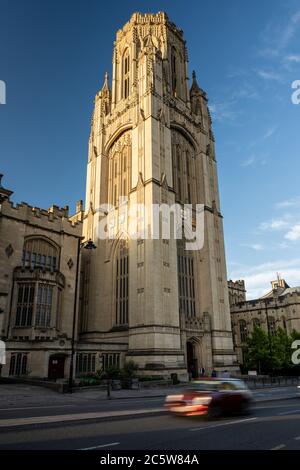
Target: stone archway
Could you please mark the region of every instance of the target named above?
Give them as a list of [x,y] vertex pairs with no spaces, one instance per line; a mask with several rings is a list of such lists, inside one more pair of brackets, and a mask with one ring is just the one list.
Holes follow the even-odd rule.
[[187,367],[188,373],[190,377],[194,378],[198,377],[198,361],[196,355],[195,346],[195,342],[188,340],[186,344],[186,349]]

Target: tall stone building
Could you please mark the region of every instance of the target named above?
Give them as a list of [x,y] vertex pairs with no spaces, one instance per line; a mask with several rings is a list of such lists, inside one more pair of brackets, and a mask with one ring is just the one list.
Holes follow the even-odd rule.
[[[220,207],[214,141],[206,94],[199,86],[193,71],[191,88],[189,84],[187,48],[182,31],[170,21],[165,13],[153,14],[134,13],[128,23],[117,32],[113,53],[112,88],[106,74],[103,87],[96,95],[89,142],[86,196],[86,209],[83,228],[85,239],[93,239],[98,249],[83,257],[82,274],[79,348],[83,355],[101,351],[105,366],[123,363],[125,359],[132,359],[138,364],[141,375],[168,375],[175,372],[182,378],[187,376],[187,371],[196,376],[202,366],[208,372],[214,368],[220,370],[235,368],[227,284],[222,217]],[[135,204],[143,204],[147,209],[153,204],[176,204],[204,204],[205,240],[203,249],[196,251],[186,251],[184,240],[160,238],[156,239],[129,236],[129,225],[133,224],[138,233],[141,223],[151,230],[151,219],[143,220],[128,215]],[[116,207],[116,217],[112,228],[116,239],[101,239],[99,235],[102,229],[104,215],[111,213],[112,208],[102,209],[106,203]]]
[[246,295],[245,284],[243,280],[233,281],[228,281],[234,347],[240,364],[244,363],[244,355],[247,345],[247,338],[253,331],[255,326],[259,326],[270,335],[274,334],[277,328],[282,328],[290,335],[294,330],[300,332],[300,287],[291,287],[286,283],[284,279],[278,277],[276,280],[271,282],[272,289],[265,295],[259,298],[251,300],[246,300]]

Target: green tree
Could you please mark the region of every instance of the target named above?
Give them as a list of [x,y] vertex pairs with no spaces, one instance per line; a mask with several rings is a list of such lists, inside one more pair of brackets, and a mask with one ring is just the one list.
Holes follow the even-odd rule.
[[260,327],[256,326],[254,330],[247,340],[245,354],[245,368],[248,370],[254,369],[258,371],[258,373],[288,373],[286,372],[298,373],[299,368],[292,364],[292,350],[291,345],[296,339],[300,339],[300,333],[294,330],[289,336],[284,329],[279,328],[270,336]]
[[270,367],[271,357],[270,348],[270,344],[268,336],[266,332],[259,326],[255,326],[252,334],[248,337],[246,345],[245,358],[245,365],[248,370],[254,369],[258,371],[258,373],[264,373],[268,371]]
[[281,328],[278,328],[271,337],[271,361],[270,365],[273,371],[287,369],[292,366],[291,359],[291,346],[292,340],[290,336],[288,336],[287,332]]

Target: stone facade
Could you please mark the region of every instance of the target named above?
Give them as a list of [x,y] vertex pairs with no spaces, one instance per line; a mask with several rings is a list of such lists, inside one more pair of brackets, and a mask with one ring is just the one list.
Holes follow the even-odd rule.
[[0,338],[6,343],[6,365],[2,365],[1,376],[28,375],[33,377],[52,378],[63,378],[68,376],[71,346],[77,254],[77,248],[82,232],[82,224],[79,220],[81,216],[79,212],[73,217],[79,221],[70,220],[67,207],[62,209],[55,206],[45,210],[22,203],[15,206],[10,200],[11,192],[2,187],[0,182],[0,329]]
[[[208,373],[213,369],[235,369],[227,285],[222,216],[220,208],[214,141],[206,94],[198,85],[195,73],[189,86],[187,49],[183,34],[168,18],[166,13],[153,14],[134,13],[129,22],[117,32],[113,55],[112,90],[106,73],[103,87],[96,95],[90,135],[87,172],[86,207],[83,230],[85,239],[93,239],[98,249],[84,257],[82,283],[80,331],[80,347],[100,351],[121,361],[132,358],[138,365],[141,374],[169,376],[172,372],[182,377],[187,377],[187,370],[195,376],[203,366]],[[139,221],[130,218],[130,208],[137,203],[149,208],[153,204],[204,204],[205,242],[203,250],[191,252],[185,251],[182,243],[174,239],[132,239],[128,234],[128,225],[136,222],[136,230],[140,230]],[[116,207],[115,240],[99,239],[105,209],[98,209],[107,203]],[[126,215],[122,222],[122,197],[128,201]],[[151,220],[147,219],[144,223],[151,228]]]
[[270,292],[261,298],[247,301],[245,294],[245,284],[242,280],[228,282],[234,347],[240,364],[243,364],[243,352],[248,335],[253,331],[255,325],[259,326],[271,334],[279,327],[285,329],[289,335],[295,330],[300,332],[300,287],[290,288],[284,280],[279,278],[275,281],[271,281],[272,288]]
[[[224,245],[223,224],[220,206],[214,140],[206,93],[198,85],[195,73],[189,86],[187,49],[183,34],[168,18],[166,13],[152,14],[135,13],[124,27],[117,32],[113,55],[112,89],[106,74],[102,89],[96,95],[89,142],[85,212],[81,201],[77,204],[75,216],[69,217],[67,208],[61,209],[55,206],[46,211],[23,204],[14,206],[10,200],[11,192],[1,187],[2,201],[0,215],[0,330],[7,347],[7,363],[2,369],[2,375],[19,375],[25,373],[38,377],[67,378],[71,354],[77,251],[82,233],[86,242],[90,239],[97,246],[97,250],[81,250],[78,292],[78,312],[75,333],[76,364],[74,375],[79,376],[112,366],[122,366],[126,360],[133,359],[138,365],[140,374],[169,376],[174,372],[182,379],[199,375],[199,368],[233,371],[237,369],[232,337]],[[152,232],[151,210],[143,220],[130,212],[136,203],[150,209],[153,203],[166,206],[192,204],[193,227],[196,216],[196,204],[202,204],[204,209],[204,248],[196,251],[186,251],[185,240],[178,240],[173,237],[132,237],[130,225],[139,233],[141,226]],[[115,207],[116,218],[111,227],[115,239],[100,239],[104,216],[113,214],[108,204]]]

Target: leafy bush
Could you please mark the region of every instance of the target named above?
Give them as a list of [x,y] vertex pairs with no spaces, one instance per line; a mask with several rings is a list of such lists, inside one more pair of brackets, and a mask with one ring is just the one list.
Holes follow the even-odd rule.
[[130,361],[125,362],[124,366],[121,372],[122,377],[125,378],[132,378],[136,377],[136,373],[138,369],[138,365],[132,360],[128,360]]
[[111,366],[104,372],[103,377],[103,378],[110,379],[118,379],[120,376],[121,371],[120,370],[117,366]]
[[99,385],[101,382],[100,378],[95,374],[90,374],[92,375],[88,375],[80,377],[79,386],[84,386]]

